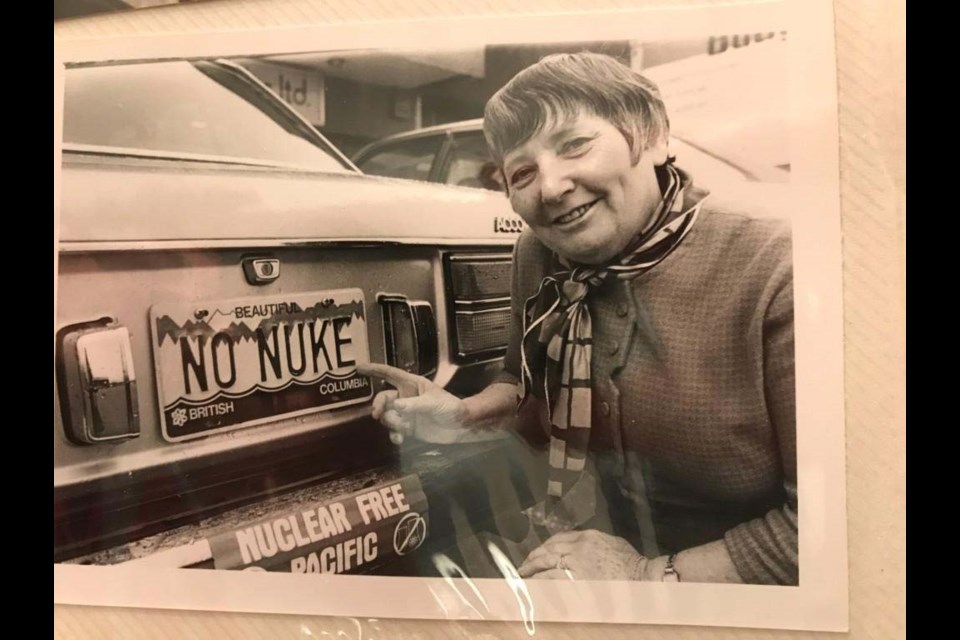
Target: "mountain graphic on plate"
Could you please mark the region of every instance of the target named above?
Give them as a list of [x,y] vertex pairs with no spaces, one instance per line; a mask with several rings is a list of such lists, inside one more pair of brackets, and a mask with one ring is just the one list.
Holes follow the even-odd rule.
[[196,339],[202,337],[209,338],[217,334],[225,334],[235,345],[242,340],[257,340],[258,334],[268,334],[276,327],[282,324],[290,325],[337,318],[346,318],[349,323],[353,318],[364,319],[363,301],[355,301],[335,305],[332,301],[319,302],[305,309],[278,312],[260,321],[255,329],[251,329],[245,322],[231,322],[229,326],[217,329],[213,328],[204,320],[196,321],[188,319],[181,325],[168,315],[162,315],[156,319],[156,329],[158,345],[162,347],[167,337],[175,344],[182,336]]
[[156,322],[158,345],[163,346],[164,338],[169,337],[175,344],[181,337],[198,338],[202,336],[208,338],[218,333],[204,321],[199,321],[187,320],[183,325],[177,324],[168,314],[158,318]]
[[232,322],[226,328],[218,330],[218,333],[222,333],[228,335],[232,340],[235,345],[241,340],[249,341],[256,340],[257,336],[255,331],[242,322],[238,323]]
[[340,318],[348,318],[348,323],[355,317],[359,319],[364,319],[364,309],[362,301],[353,301],[342,304],[335,304],[327,300],[327,302],[319,302],[306,309],[298,311],[289,311],[277,313],[272,316],[261,321],[257,327],[267,334],[276,326],[282,323],[294,324],[298,322],[307,322],[318,320]]

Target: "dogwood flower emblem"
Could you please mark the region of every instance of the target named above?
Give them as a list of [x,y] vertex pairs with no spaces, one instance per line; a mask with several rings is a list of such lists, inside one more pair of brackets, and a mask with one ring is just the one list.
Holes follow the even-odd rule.
[[178,408],[172,412],[172,421],[175,426],[179,427],[184,425],[187,421],[187,414],[186,410],[182,408]]

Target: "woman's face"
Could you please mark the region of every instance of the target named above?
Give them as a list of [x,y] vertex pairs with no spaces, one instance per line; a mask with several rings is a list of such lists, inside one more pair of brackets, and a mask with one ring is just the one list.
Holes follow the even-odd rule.
[[605,119],[582,112],[578,117],[550,123],[528,141],[507,153],[504,158],[504,168],[511,205],[546,246],[568,259],[585,264],[603,263],[621,252],[632,238],[641,231],[656,209],[662,197],[659,188],[654,167],[667,159],[667,146],[662,143],[644,150],[638,163],[632,164],[631,151],[624,134]]

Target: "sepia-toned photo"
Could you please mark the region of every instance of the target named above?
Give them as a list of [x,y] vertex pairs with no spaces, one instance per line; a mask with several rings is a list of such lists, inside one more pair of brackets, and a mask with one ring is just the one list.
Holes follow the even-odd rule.
[[[172,47],[168,55],[63,56],[56,266],[54,429],[54,560],[60,584],[80,585],[97,575],[172,576],[175,583],[240,581],[315,586],[343,599],[312,604],[312,613],[354,611],[353,589],[406,591],[408,615],[612,621],[657,621],[657,612],[609,608],[634,597],[618,588],[658,589],[657,598],[678,602],[672,612],[721,592],[716,601],[800,602],[826,578],[820,564],[843,543],[842,500],[828,507],[821,464],[842,484],[842,420],[807,428],[797,399],[815,371],[797,361],[823,350],[798,290],[817,240],[839,248],[839,223],[797,206],[806,187],[795,142],[800,112],[791,100],[793,29],[776,18],[763,29],[706,21],[695,29],[616,28],[524,40],[474,36],[453,47],[397,44],[316,47],[234,46],[213,53]],[[802,606],[779,622],[761,607],[715,616],[701,606],[690,619],[666,613],[666,621],[767,626],[838,628],[836,622],[800,623]],[[797,443],[800,430],[841,445],[826,457]],[[226,602],[221,590],[216,602],[172,605],[279,611],[300,609]],[[67,601],[87,602],[72,586],[61,589]],[[829,304],[838,273],[819,295]],[[810,225],[837,231],[818,240]],[[845,581],[845,550],[834,575]],[[586,611],[571,603],[590,593]]]
[[91,15],[138,9],[160,8],[178,4],[186,4],[194,2],[203,2],[208,0],[53,0],[54,20],[76,18]]

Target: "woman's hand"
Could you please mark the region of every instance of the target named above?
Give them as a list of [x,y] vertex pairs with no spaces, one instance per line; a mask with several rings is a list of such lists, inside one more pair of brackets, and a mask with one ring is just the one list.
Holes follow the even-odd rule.
[[461,441],[468,431],[463,427],[469,412],[463,400],[451,394],[426,378],[387,365],[368,363],[358,365],[357,369],[359,373],[383,379],[397,389],[379,392],[373,401],[372,416],[391,429],[391,440],[396,444],[400,444],[404,437],[413,437],[436,444],[450,444]]
[[518,570],[519,575],[524,578],[538,578],[584,580],[643,580],[648,560],[636,551],[631,544],[624,539],[595,530],[562,532],[553,536],[542,545],[530,553]]

